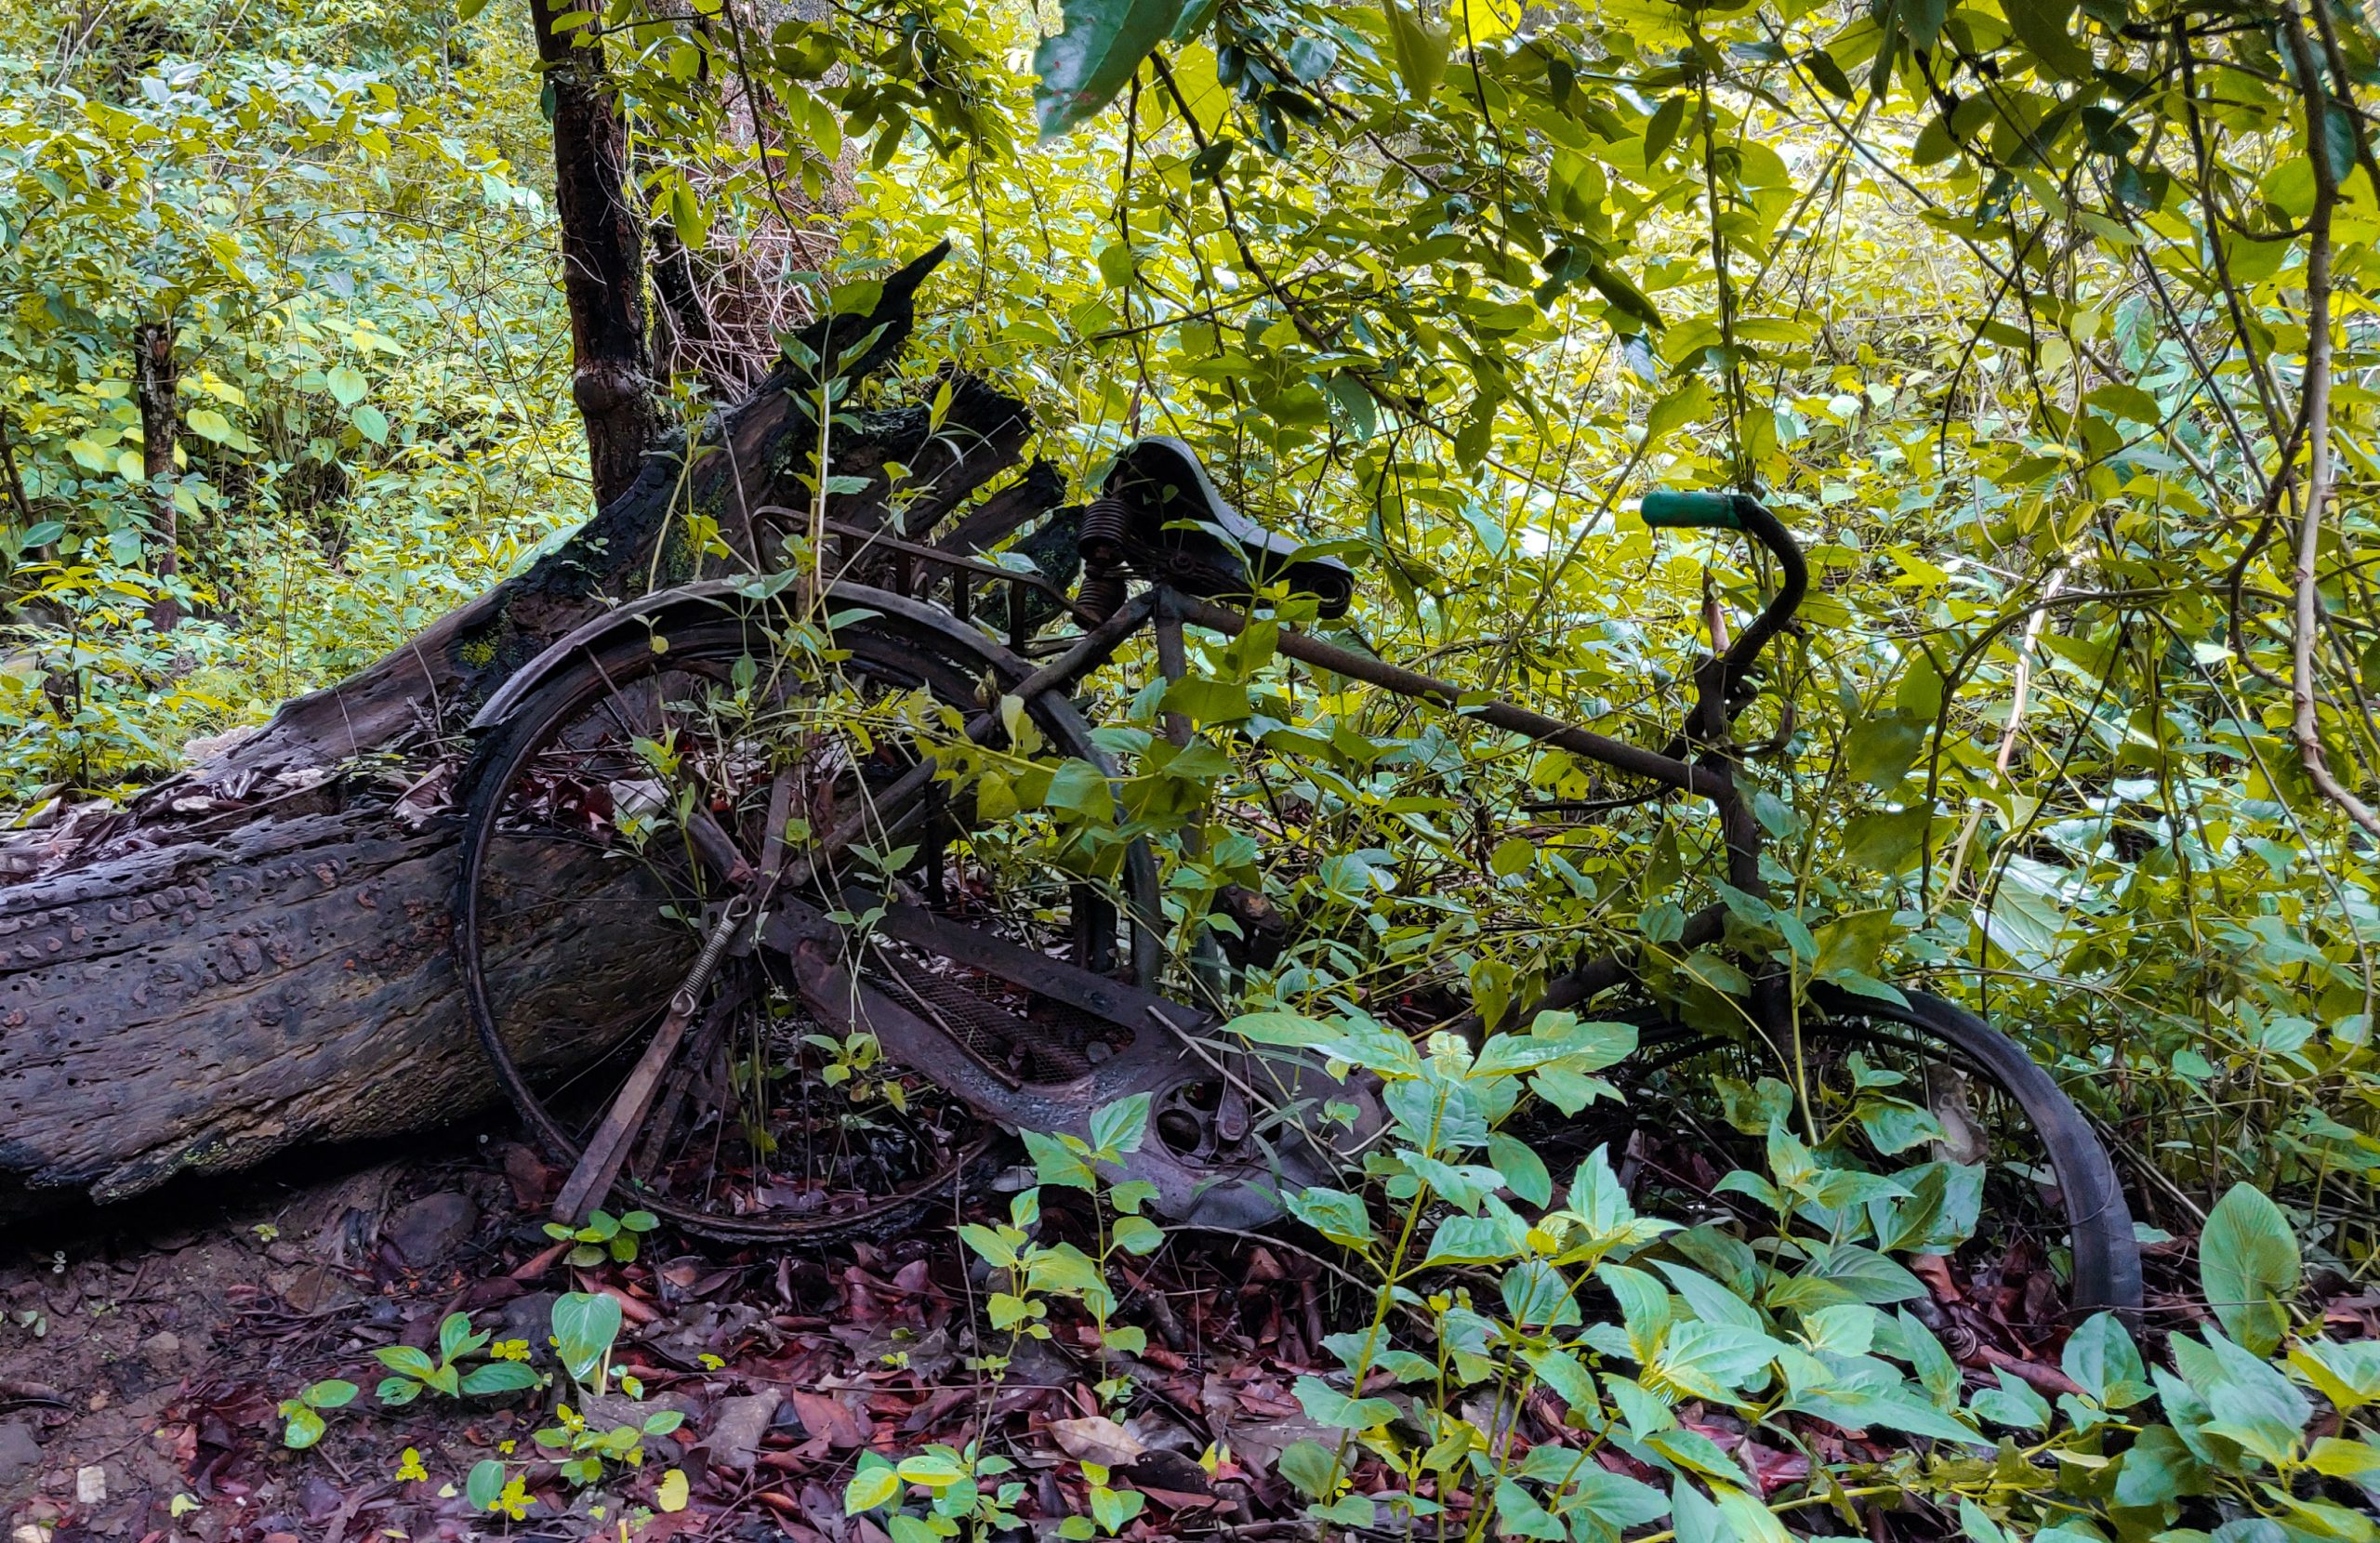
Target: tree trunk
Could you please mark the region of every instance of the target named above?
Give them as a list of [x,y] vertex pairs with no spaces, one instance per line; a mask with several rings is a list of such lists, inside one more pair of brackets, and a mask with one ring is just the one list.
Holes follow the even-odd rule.
[[556,172],[556,208],[562,234],[562,281],[574,341],[574,397],[585,424],[596,506],[607,506],[629,488],[661,425],[654,395],[646,323],[641,213],[629,184],[627,129],[600,41],[573,29],[557,34],[553,19],[569,11],[549,0],[532,0],[531,12],[551,110]]
[[[774,556],[782,538],[770,506],[806,507],[796,474],[814,434],[792,394],[773,382],[681,458],[656,455],[634,484],[561,548],[348,680],[289,704],[255,735],[117,811],[99,806],[0,850],[0,1215],[80,1190],[104,1201],[140,1193],[179,1171],[235,1169],[296,1143],[400,1132],[458,1117],[489,1102],[496,1090],[450,980],[448,917],[462,725],[489,692],[553,639],[615,600],[699,575],[681,540],[689,511],[707,513],[737,551]],[[1023,403],[961,376],[941,434],[918,407],[864,413],[838,440],[832,471],[867,479],[867,489],[831,500],[830,517],[866,525],[887,518],[884,463],[902,462],[928,490],[909,507],[944,522],[1017,459],[1030,428]],[[573,984],[593,1004],[637,999],[641,956],[619,940],[566,928],[516,964]],[[1021,524],[1056,501],[1046,474],[995,492]]]
[[[178,532],[175,491],[177,479],[176,448],[179,424],[178,400],[178,375],[170,323],[152,322],[136,325],[133,336],[135,394],[142,428],[144,476],[152,497],[153,573],[168,587],[178,574]],[[152,625],[160,635],[172,631],[181,618],[178,600],[163,588],[151,605]]]

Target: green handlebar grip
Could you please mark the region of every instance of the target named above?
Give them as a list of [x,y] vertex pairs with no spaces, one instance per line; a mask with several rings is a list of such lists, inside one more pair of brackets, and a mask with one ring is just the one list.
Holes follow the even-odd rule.
[[1641,500],[1640,515],[1647,525],[1659,528],[1687,527],[1742,528],[1734,494],[1714,491],[1686,492],[1662,490],[1646,494]]

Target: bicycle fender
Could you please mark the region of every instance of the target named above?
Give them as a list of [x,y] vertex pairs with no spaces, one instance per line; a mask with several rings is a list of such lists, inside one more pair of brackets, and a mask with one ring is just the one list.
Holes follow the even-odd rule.
[[[707,580],[649,594],[597,615],[562,637],[508,678],[480,708],[469,724],[470,732],[482,732],[499,725],[548,680],[602,653],[623,637],[667,636],[671,627],[767,603],[767,596],[755,596],[750,579]],[[1003,646],[935,606],[872,587],[840,583],[829,587],[826,597],[836,610],[855,609],[893,616],[932,630],[1011,685],[1024,677],[1024,666]]]

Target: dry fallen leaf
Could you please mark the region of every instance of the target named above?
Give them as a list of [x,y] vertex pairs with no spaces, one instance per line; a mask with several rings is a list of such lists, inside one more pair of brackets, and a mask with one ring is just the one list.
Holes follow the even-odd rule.
[[1117,1423],[1102,1416],[1052,1420],[1047,1429],[1061,1449],[1078,1460],[1100,1464],[1111,1468],[1120,1467],[1140,1457],[1145,1449],[1143,1444]]

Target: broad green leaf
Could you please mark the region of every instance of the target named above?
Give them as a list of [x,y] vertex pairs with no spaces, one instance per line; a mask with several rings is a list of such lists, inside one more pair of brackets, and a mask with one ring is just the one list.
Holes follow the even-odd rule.
[[2095,66],[2091,50],[2071,33],[2078,0],[2004,0],[2004,8],[2013,33],[2052,77],[2073,81],[2088,80]]
[[1533,1205],[1543,1206],[1551,1202],[1554,1181],[1541,1157],[1528,1145],[1501,1132],[1491,1132],[1488,1141],[1489,1160],[1512,1193]]
[[1378,1397],[1355,1398],[1332,1387],[1319,1378],[1308,1375],[1298,1377],[1291,1391],[1309,1418],[1325,1426],[1358,1431],[1383,1425],[1399,1417],[1397,1405]]
[[302,1449],[317,1444],[327,1427],[319,1413],[302,1404],[295,1402],[283,1405],[282,1412],[284,1418],[284,1444],[291,1449]]
[[1112,1102],[1093,1112],[1090,1121],[1090,1135],[1092,1147],[1098,1152],[1126,1154],[1138,1151],[1145,1135],[1148,1114],[1153,1095],[1144,1091]]
[[621,1325],[622,1312],[619,1300],[604,1293],[568,1293],[557,1298],[551,1310],[552,1331],[562,1365],[574,1378],[585,1382],[613,1346]]
[[524,1364],[518,1362],[490,1362],[475,1367],[460,1378],[460,1391],[466,1395],[488,1395],[536,1387],[539,1380],[537,1374]]
[[1291,1192],[1284,1199],[1291,1215],[1335,1243],[1360,1250],[1373,1241],[1368,1209],[1360,1196],[1318,1185]]
[[1383,0],[1395,69],[1409,100],[1426,102],[1445,75],[1450,44],[1448,28],[1424,20],[1410,0]]
[[1181,0],[1063,0],[1060,33],[1042,41],[1032,59],[1038,81],[1034,101],[1041,137],[1046,139],[1061,136],[1096,113],[1129,82],[1151,50],[1167,38],[1182,14]]
[[367,383],[364,376],[350,365],[338,365],[327,372],[324,382],[336,401],[343,407],[350,407],[362,401],[367,390]]
[[879,1454],[862,1453],[857,1470],[847,1483],[844,1497],[845,1515],[856,1515],[874,1509],[896,1497],[901,1492],[902,1481],[896,1468]]
[[2229,1334],[2255,1354],[2269,1355],[2278,1348],[2290,1328],[2287,1306],[2298,1290],[2300,1268],[2297,1242],[2284,1216],[2261,1191],[2243,1181],[2228,1192],[2209,1214],[2200,1240],[2201,1280],[2206,1301]]
[[475,1510],[483,1511],[492,1510],[506,1485],[507,1476],[504,1463],[500,1459],[489,1458],[475,1463],[466,1478],[465,1497]]

